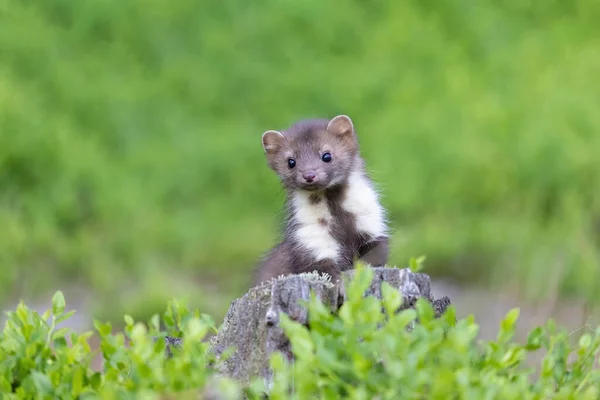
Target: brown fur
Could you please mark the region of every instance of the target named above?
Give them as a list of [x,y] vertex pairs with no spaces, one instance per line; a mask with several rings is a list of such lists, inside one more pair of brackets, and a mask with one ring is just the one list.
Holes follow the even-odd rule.
[[[335,117],[332,121],[324,119],[300,121],[283,132],[267,131],[263,136],[263,143],[269,167],[277,173],[287,193],[286,206],[286,223],[283,240],[265,256],[255,276],[255,284],[282,275],[314,271],[325,272],[331,275],[334,280],[339,277],[340,272],[352,268],[355,258],[362,258],[373,265],[383,265],[387,262],[388,252],[388,237],[367,237],[356,229],[355,216],[343,209],[342,204],[347,194],[347,180],[351,171],[359,171],[369,183],[359,151],[358,142],[351,121],[346,118]],[[293,234],[298,227],[298,222],[294,220],[293,207],[290,200],[290,194],[299,190],[314,192],[309,198],[310,204],[317,205],[325,201],[332,216],[331,220],[318,220],[319,224],[329,227],[329,232],[340,245],[341,253],[337,262],[330,260],[317,260],[296,242]],[[314,171],[316,175],[315,183],[309,184],[301,177],[306,170]],[[329,163],[323,162],[321,157],[324,152],[329,152],[334,160]],[[296,162],[295,168],[288,168],[288,158],[293,158]]]
[[[358,143],[353,131],[348,131],[346,126],[333,126],[339,130],[333,132],[326,129],[330,120],[317,119],[300,121],[281,134],[275,131],[267,131],[263,137],[263,143],[270,168],[276,172],[287,190],[321,190],[333,183],[341,184],[346,180],[349,173],[357,160],[358,150]],[[302,177],[302,172],[313,169],[317,176],[316,183],[311,185],[306,183]],[[327,152],[331,154],[334,162],[328,164],[323,162],[320,157]],[[296,161],[297,167],[290,169],[287,162],[291,158]]]

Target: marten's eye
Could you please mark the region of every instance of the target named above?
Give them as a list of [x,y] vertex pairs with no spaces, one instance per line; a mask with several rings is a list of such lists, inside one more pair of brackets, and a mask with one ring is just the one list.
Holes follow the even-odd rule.
[[322,158],[322,161],[328,163],[332,161],[332,157],[330,153],[328,152],[327,152],[323,154],[321,158]]
[[288,158],[288,166],[291,170],[292,169],[295,167],[296,163],[296,161],[295,160],[290,158],[289,160]]

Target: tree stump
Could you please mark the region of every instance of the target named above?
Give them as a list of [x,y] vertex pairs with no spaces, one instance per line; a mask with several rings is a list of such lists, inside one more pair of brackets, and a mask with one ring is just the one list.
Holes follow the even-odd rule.
[[[261,376],[269,386],[271,380],[271,372],[269,366],[270,355],[278,350],[289,360],[293,359],[290,344],[279,325],[279,316],[282,311],[297,322],[308,326],[308,313],[301,303],[309,300],[311,291],[327,306],[334,312],[342,305],[345,299],[344,281],[354,276],[355,270],[350,270],[342,274],[343,279],[334,285],[327,277],[314,273],[285,276],[250,289],[244,296],[233,301],[218,333],[211,341],[211,351],[218,357],[232,345],[235,349],[233,353],[227,360],[217,361],[215,367],[218,372],[242,383],[248,383],[252,378]],[[422,273],[414,273],[408,268],[373,267],[373,279],[365,295],[372,295],[381,299],[381,283],[386,282],[401,292],[403,299],[401,309],[413,307],[418,298],[425,298],[433,305],[437,318],[451,305],[448,297],[434,299],[430,287],[430,277]]]

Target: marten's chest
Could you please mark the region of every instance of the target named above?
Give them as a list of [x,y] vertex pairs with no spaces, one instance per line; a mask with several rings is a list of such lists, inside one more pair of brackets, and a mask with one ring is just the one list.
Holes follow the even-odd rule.
[[368,182],[358,174],[350,176],[348,185],[336,191],[331,191],[325,194],[314,194],[303,192],[296,193],[292,199],[292,204],[294,216],[294,225],[293,234],[298,244],[313,256],[317,260],[330,259],[336,261],[354,256],[358,249],[367,242],[381,236],[385,235],[386,229],[383,210],[379,202],[377,194]]

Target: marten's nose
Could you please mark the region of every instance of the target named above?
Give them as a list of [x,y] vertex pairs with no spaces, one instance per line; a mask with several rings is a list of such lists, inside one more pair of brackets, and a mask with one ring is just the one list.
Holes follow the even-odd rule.
[[303,178],[306,182],[311,183],[313,182],[316,176],[315,172],[309,171],[308,172],[304,172],[302,175]]

